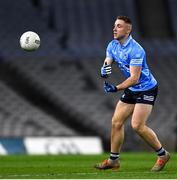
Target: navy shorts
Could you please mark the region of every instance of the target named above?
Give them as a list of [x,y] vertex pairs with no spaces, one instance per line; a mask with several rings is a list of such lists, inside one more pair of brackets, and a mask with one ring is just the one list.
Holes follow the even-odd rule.
[[158,92],[158,86],[157,86],[153,87],[153,88],[146,91],[137,91],[139,92],[132,91],[128,89],[125,89],[123,94],[121,98],[120,99],[122,102],[130,104],[142,103],[143,104],[149,104],[154,105]]

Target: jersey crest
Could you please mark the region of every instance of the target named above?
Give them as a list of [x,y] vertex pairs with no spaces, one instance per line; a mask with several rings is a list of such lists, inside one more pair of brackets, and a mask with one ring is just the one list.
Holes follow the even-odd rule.
[[128,54],[124,52],[121,52],[119,56],[120,58],[121,59],[125,61],[128,59]]

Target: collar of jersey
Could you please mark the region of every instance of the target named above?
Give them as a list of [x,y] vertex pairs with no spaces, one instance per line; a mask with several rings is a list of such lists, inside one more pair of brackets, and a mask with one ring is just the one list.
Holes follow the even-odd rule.
[[126,40],[122,46],[125,47],[127,46],[132,39],[132,36],[130,34],[127,40]]

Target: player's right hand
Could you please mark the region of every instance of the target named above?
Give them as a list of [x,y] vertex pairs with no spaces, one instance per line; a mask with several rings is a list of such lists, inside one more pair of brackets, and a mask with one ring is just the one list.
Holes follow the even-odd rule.
[[112,69],[110,65],[103,65],[101,68],[101,77],[106,78],[112,73]]
[[104,84],[104,89],[106,93],[111,92],[117,92],[118,91],[117,87],[113,85],[108,83],[105,81]]

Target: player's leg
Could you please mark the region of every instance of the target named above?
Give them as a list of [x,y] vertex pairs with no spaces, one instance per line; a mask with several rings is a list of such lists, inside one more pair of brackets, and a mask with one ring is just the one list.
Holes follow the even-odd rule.
[[111,138],[111,152],[115,153],[119,153],[121,149],[121,146],[123,142],[124,138],[124,123],[127,119],[133,112],[135,104],[130,104],[119,101],[117,104],[117,105],[112,118]]
[[132,117],[131,123],[132,127],[153,149],[158,149],[162,146],[161,145],[156,135],[153,130],[148,127],[147,128],[146,122],[152,110],[153,105],[137,103],[135,106],[134,111]]
[[132,114],[134,108],[134,104],[128,104],[121,101],[120,100],[117,104],[114,114],[112,118],[112,122],[111,137],[111,151],[110,158],[106,160],[101,163],[95,165],[95,168],[100,169],[118,169],[120,165],[118,160],[119,158],[119,154],[124,138],[124,123],[127,118]]
[[145,104],[137,103],[135,106],[132,118],[131,124],[133,129],[143,138],[145,142],[147,142],[149,146],[150,146],[156,151],[158,155],[158,159],[155,166],[154,166],[152,170],[156,171],[160,171],[165,165],[167,161],[168,161],[170,157],[168,152],[165,151],[157,137],[157,136],[153,130],[146,125],[146,122],[148,118],[151,113],[152,109],[153,106],[149,104]]

